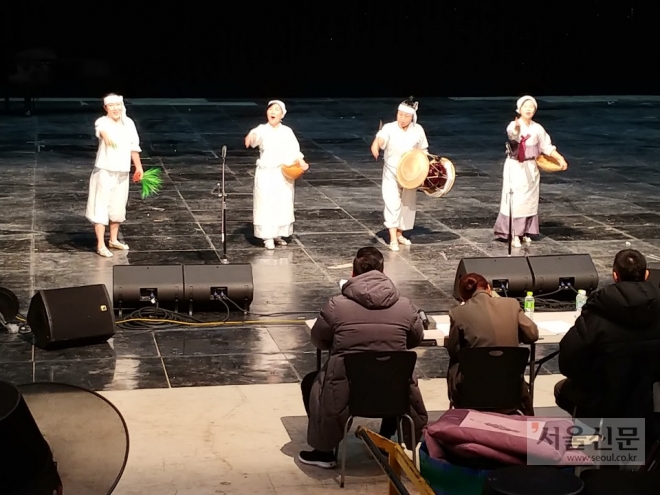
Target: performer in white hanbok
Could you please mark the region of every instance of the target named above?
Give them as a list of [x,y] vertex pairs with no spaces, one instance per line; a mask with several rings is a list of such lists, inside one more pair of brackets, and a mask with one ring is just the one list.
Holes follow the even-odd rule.
[[110,94],[103,99],[107,115],[95,120],[95,133],[99,141],[94,170],[91,175],[86,213],[86,218],[94,224],[97,241],[97,253],[105,258],[114,256],[105,245],[105,228],[109,225],[110,237],[108,247],[115,249],[128,250],[130,246],[118,240],[119,226],[125,221],[129,190],[131,161],[135,164],[134,182],[140,181],[144,175],[140,157],[139,137],[134,121],[127,117],[123,97],[115,94]]
[[558,161],[562,170],[566,170],[568,166],[563,156],[558,153],[549,136],[543,127],[532,119],[538,107],[536,100],[530,96],[524,96],[518,99],[516,109],[518,116],[507,126],[507,133],[512,149],[504,163],[503,182],[500,209],[494,228],[495,236],[502,239],[509,239],[509,213],[511,205],[512,217],[513,247],[522,247],[522,242],[531,243],[530,235],[539,235],[538,211],[540,187],[540,173],[535,159],[542,154],[549,155]]
[[428,154],[428,143],[423,127],[417,123],[417,114],[418,104],[412,97],[399,105],[397,113],[397,121],[385,124],[378,132],[371,146],[371,152],[377,161],[380,150],[384,150],[384,165],[382,179],[382,194],[384,202],[384,226],[389,229],[390,239],[389,247],[393,251],[399,251],[399,244],[410,245],[411,241],[403,236],[403,232],[413,228],[416,214],[416,189],[403,189],[398,182],[396,173],[399,162],[403,154],[415,148],[420,149]]
[[299,143],[291,128],[281,123],[287,111],[284,103],[279,100],[273,100],[268,103],[266,114],[268,122],[260,125],[250,131],[245,139],[245,147],[259,147],[260,155],[255,173],[253,200],[253,221],[255,237],[263,240],[266,248],[270,250],[274,249],[275,245],[287,245],[283,238],[292,236],[295,219],[294,212],[294,182],[283,175],[281,167],[298,162],[303,170],[307,170],[308,166],[300,149]]

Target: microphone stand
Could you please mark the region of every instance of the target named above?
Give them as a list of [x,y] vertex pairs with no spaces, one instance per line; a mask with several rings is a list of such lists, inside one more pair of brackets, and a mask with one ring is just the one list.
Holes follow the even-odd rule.
[[[509,224],[508,247],[508,256],[511,256],[512,252],[513,231],[512,202],[513,190],[510,185],[509,196]],[[511,140],[507,140],[506,145],[505,144],[506,150],[507,159],[514,158],[514,154],[513,149],[511,145]],[[519,126],[518,122],[519,114],[516,114],[515,120],[516,124],[517,130],[519,130]],[[511,170],[509,167],[509,184],[511,184]],[[516,154],[518,149],[516,146]]]
[[512,252],[512,241],[513,237],[512,224],[513,224],[512,219],[512,199],[513,191],[514,190],[510,189],[509,194],[509,224],[508,247],[508,256],[511,256]]
[[[512,200],[513,190],[510,185],[509,195],[509,199],[508,234],[508,256],[511,256],[512,252],[512,241],[513,237],[512,226]],[[507,161],[513,154],[512,150],[509,140],[506,144],[506,153]],[[511,171],[509,168],[509,184],[511,184]]]
[[[225,144],[222,148],[222,171],[221,194],[221,231],[222,247],[223,253],[220,259],[221,264],[229,264],[227,256],[227,249],[226,242],[227,238],[226,231],[226,204],[225,181],[225,161],[227,148]],[[217,185],[215,190],[217,190]]]

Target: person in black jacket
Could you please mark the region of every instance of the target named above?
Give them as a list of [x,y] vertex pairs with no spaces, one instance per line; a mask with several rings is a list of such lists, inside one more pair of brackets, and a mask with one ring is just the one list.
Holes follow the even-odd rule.
[[645,257],[637,250],[625,249],[616,254],[613,266],[613,278],[615,283],[595,292],[590,295],[574,325],[561,340],[559,352],[559,371],[568,378],[561,381],[555,386],[555,397],[557,405],[571,414],[577,413],[582,417],[648,417],[652,410],[653,367],[660,356],[660,288],[648,280],[649,274]]
[[[320,314],[311,330],[311,341],[319,349],[331,351],[329,357],[320,372],[313,372],[304,377],[301,384],[303,399],[309,418],[306,442],[315,450],[300,452],[298,459],[301,463],[326,468],[336,467],[335,450],[343,439],[345,425],[350,415],[349,404],[350,391],[343,358],[350,353],[370,351],[405,351],[419,346],[423,339],[424,329],[418,310],[409,299],[401,295],[393,282],[384,272],[384,259],[382,253],[373,246],[359,249],[354,260],[352,277],[342,286],[341,293],[331,298],[322,308]],[[410,408],[408,413],[412,419],[416,429],[415,438],[420,439],[429,417],[418,385],[417,377],[413,376],[410,381]],[[392,418],[384,418],[381,424],[380,435],[390,437],[397,432],[397,421]],[[404,421],[403,433],[406,438],[410,429]],[[410,439],[406,441],[409,449],[415,448]]]

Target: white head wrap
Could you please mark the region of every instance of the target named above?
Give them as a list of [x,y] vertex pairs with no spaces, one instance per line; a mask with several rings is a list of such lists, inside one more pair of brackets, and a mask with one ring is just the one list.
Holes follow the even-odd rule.
[[537,101],[531,96],[527,95],[518,99],[516,109],[518,113],[520,113],[522,105],[527,101],[531,101],[536,109],[538,109],[538,106]]
[[282,117],[283,119],[287,112],[285,104],[280,100],[272,100],[268,102],[268,107],[269,107],[274,104],[275,104],[279,105],[282,110]]
[[412,107],[404,103],[402,103],[398,106],[398,110],[403,112],[409,114],[413,115],[413,123],[416,124],[417,120],[417,116],[418,102],[415,102]]
[[113,94],[106,96],[103,101],[104,106],[109,104],[113,104],[120,103],[122,107],[122,118],[126,116],[126,106],[125,108],[123,97],[119,95]]

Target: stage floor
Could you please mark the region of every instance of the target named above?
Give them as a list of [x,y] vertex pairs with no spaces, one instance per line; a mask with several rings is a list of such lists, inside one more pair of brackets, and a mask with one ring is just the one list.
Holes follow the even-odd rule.
[[[221,250],[220,199],[211,192],[220,178],[222,145],[227,145],[228,256],[231,263],[252,263],[254,279],[254,301],[250,311],[260,315],[300,311],[289,320],[307,317],[338,291],[337,281],[350,275],[350,268],[335,268],[350,263],[358,247],[377,246],[384,252],[386,273],[396,281],[401,293],[429,312],[446,309],[455,304],[451,296],[454,275],[460,257],[506,255],[506,245],[493,240],[492,229],[499,207],[506,124],[513,115],[516,99],[422,99],[418,119],[427,132],[431,152],[451,158],[457,169],[457,181],[448,196],[437,200],[418,193],[417,227],[410,235],[413,245],[391,253],[384,240],[380,180],[383,163],[372,158],[368,149],[380,122],[394,119],[399,97],[388,100],[286,100],[289,113],[285,121],[296,133],[311,169],[296,185],[296,232],[291,245],[268,252],[252,235],[252,183],[257,151],[244,149],[243,138],[250,129],[264,121],[265,101],[128,100],[128,114],[135,120],[141,136],[145,168],[162,167],[166,178],[162,194],[142,201],[134,185],[122,233],[131,250],[106,260],[95,254],[94,230],[84,217],[88,184],[96,150],[92,123],[103,112],[99,100],[41,101],[36,116],[6,115],[0,116],[0,202],[4,214],[0,234],[0,285],[18,294],[24,315],[34,290],[104,283],[112,294],[112,268],[114,264],[218,263]],[[603,283],[609,283],[612,257],[629,242],[648,256],[650,263],[660,259],[660,188],[658,119],[659,99],[635,97],[579,98],[539,98],[539,119],[570,164],[567,172],[542,177],[540,214],[542,236],[526,250],[514,250],[514,255],[574,253],[590,253]],[[302,324],[275,324],[263,323],[219,328],[119,332],[110,344],[49,352],[34,349],[17,335],[0,334],[0,378],[19,383],[44,380],[63,381],[99,390],[280,383],[295,382],[315,367],[314,351]],[[418,368],[421,378],[445,377],[447,353],[440,348],[421,348]],[[556,364],[550,361],[544,373],[556,372]]]

